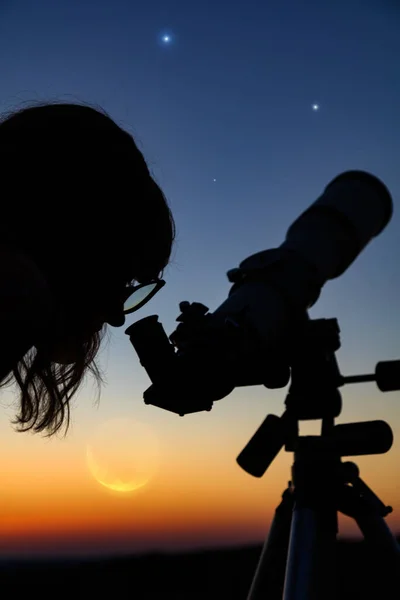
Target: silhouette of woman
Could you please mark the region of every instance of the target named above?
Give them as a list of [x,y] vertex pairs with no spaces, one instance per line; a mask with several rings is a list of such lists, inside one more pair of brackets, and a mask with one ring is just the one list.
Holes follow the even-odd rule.
[[133,283],[156,282],[155,290],[162,286],[162,273],[169,261],[175,234],[174,220],[163,193],[150,175],[146,162],[131,136],[114,122],[104,110],[83,104],[44,103],[31,105],[0,118],[1,215],[0,238],[0,387],[16,383],[19,394],[18,412],[14,422],[20,431],[33,430],[51,435],[63,427],[67,432],[70,416],[69,402],[78,389],[86,373],[91,371],[100,387],[103,378],[95,361],[107,324],[118,327],[124,325],[124,302],[131,292]]

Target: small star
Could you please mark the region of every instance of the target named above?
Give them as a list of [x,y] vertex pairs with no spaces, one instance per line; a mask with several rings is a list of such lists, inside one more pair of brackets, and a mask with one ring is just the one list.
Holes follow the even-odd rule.
[[162,37],[162,41],[167,44],[171,41],[171,39],[170,35],[165,35]]
[[215,179],[214,177],[213,182],[216,182],[216,178]]
[[320,107],[319,104],[313,104],[312,106],[312,110],[314,111],[318,111]]

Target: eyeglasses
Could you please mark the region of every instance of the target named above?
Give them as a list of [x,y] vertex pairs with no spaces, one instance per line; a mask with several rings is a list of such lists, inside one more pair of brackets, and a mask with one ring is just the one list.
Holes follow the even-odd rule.
[[155,280],[127,288],[127,297],[124,303],[124,314],[130,314],[139,309],[149,301],[165,284],[165,280]]

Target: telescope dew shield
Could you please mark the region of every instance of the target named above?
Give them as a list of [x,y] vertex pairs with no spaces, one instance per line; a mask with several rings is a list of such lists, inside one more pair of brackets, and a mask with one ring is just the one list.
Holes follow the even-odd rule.
[[380,234],[389,222],[393,212],[393,202],[389,191],[379,179],[371,174],[361,171],[347,171],[338,176],[329,183],[324,192],[289,228],[284,242],[280,248],[294,251],[316,267],[323,282],[340,276],[350,265],[373,238]]

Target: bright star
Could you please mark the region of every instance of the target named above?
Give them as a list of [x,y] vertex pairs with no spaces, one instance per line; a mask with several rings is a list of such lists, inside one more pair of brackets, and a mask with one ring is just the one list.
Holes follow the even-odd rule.
[[320,107],[319,106],[318,104],[313,104],[312,107],[313,111],[318,111]]
[[162,37],[162,41],[165,43],[169,43],[171,41],[171,37],[169,35],[165,35]]

